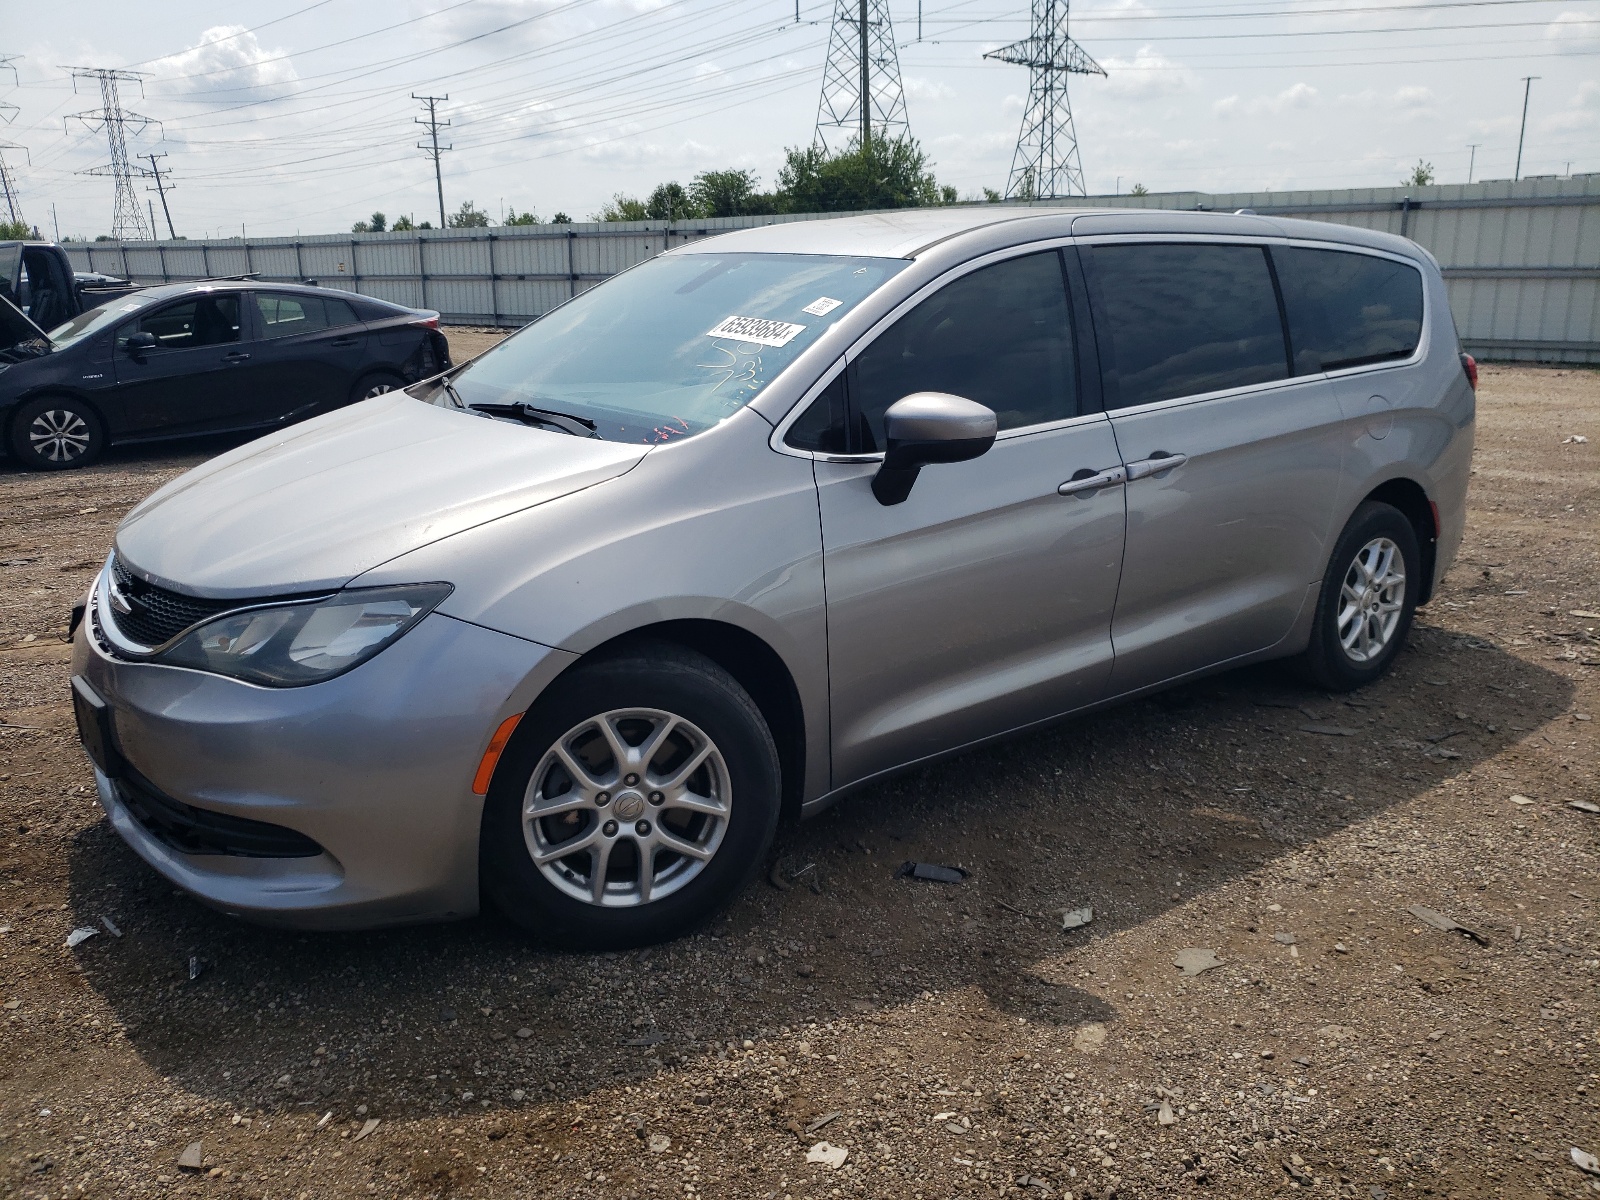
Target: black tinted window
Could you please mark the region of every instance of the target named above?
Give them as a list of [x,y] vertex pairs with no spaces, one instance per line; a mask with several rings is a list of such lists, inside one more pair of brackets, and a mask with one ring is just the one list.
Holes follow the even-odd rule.
[[157,308],[121,329],[118,336],[119,345],[135,332],[147,332],[155,335],[157,347],[163,349],[181,349],[236,342],[240,339],[240,306],[237,294],[195,297]]
[[256,293],[256,303],[262,319],[264,337],[269,339],[319,331],[351,324],[357,320],[350,303],[336,298],[267,293]]
[[845,373],[841,372],[790,427],[785,439],[786,443],[794,448],[825,453],[846,453]]
[[993,264],[957,279],[917,306],[882,334],[852,364],[849,383],[850,401],[862,444],[852,449],[863,452],[882,448],[883,414],[891,403],[913,392],[936,391],[965,397],[994,409],[1001,429],[1022,427],[1076,416],[1076,368],[1064,280],[1058,255],[1052,251]]
[[1265,253],[1261,247],[1193,244],[1096,246],[1092,252],[1097,284],[1095,323],[1103,346],[1109,349],[1107,407],[1125,407],[1286,378],[1287,356],[1277,301]]
[[1356,253],[1295,247],[1273,251],[1288,317],[1297,375],[1407,357],[1417,349],[1422,325],[1423,290],[1421,275],[1416,269],[1396,261]]

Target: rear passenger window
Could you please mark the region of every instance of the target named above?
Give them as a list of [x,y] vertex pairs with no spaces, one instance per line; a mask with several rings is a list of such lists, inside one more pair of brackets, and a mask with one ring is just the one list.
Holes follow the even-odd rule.
[[1289,323],[1296,375],[1411,357],[1419,344],[1422,322],[1423,294],[1421,274],[1415,268],[1389,259],[1351,252],[1290,247],[1274,249],[1273,253]]
[[264,337],[270,339],[319,331],[355,323],[354,310],[348,302],[339,299],[268,293],[256,293],[256,301],[262,320]]
[[1284,379],[1289,373],[1284,333],[1265,250],[1257,246],[1196,244],[1096,245],[1091,252],[1096,280],[1095,323],[1103,354],[1108,408],[1119,408]]
[[883,415],[890,404],[914,392],[935,391],[964,397],[994,409],[1001,431],[1077,416],[1076,362],[1063,272],[1058,253],[1050,250],[1000,262],[959,277],[916,306],[868,346],[849,368],[849,397],[859,453],[883,450]]

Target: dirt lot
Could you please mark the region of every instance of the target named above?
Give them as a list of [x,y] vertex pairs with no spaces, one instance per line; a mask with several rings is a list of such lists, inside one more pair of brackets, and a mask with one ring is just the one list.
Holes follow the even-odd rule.
[[[1460,559],[1390,678],[1350,699],[1303,690],[1270,668],[1238,672],[903,777],[781,835],[775,859],[786,874],[814,864],[789,891],[758,882],[709,930],[652,951],[593,957],[546,953],[495,919],[369,935],[304,936],[259,930],[218,916],[162,884],[107,828],[72,728],[61,629],[130,504],[221,445],[117,453],[92,471],[22,476],[0,464],[0,792],[0,1196],[94,1196],[833,1197],[1263,1195],[1520,1197],[1600,1195],[1600,1181],[1573,1168],[1570,1148],[1600,1153],[1600,818],[1568,803],[1600,800],[1595,724],[1600,693],[1600,372],[1485,369],[1469,533]],[[958,886],[895,879],[904,859],[960,864],[973,873]],[[1423,904],[1472,928],[1481,941],[1426,926],[1406,906]],[[1173,965],[1183,949],[1211,949],[1223,965],[1191,977]],[[1063,933],[1059,911],[1092,904],[1092,924]],[[841,1167],[806,1161],[820,1141],[849,1152]],[[72,950],[63,942],[80,925],[102,931]],[[179,1157],[197,1141],[201,1170],[180,1169]]]

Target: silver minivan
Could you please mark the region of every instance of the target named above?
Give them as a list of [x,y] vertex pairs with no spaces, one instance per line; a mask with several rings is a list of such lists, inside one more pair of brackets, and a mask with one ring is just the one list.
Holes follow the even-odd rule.
[[734,232],[660,255],[571,300],[477,359],[423,384],[332,413],[229,452],[161,488],[127,515],[75,636],[73,699],[104,807],[124,839],[164,877],[226,913],[293,926],[347,928],[470,915],[482,898],[548,941],[582,947],[633,945],[678,934],[734,895],[765,857],[781,818],[813,814],[870,780],[1009,734],[1222,669],[1283,657],[1324,689],[1354,689],[1386,671],[1460,542],[1472,444],[1476,366],[1461,351],[1437,263],[1411,241],[1366,230],[1250,215],[971,207],[790,223]]

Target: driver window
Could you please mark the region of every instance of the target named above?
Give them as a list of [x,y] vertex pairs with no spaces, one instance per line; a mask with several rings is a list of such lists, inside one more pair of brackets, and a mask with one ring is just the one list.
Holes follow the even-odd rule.
[[119,330],[118,343],[119,350],[133,333],[148,332],[155,336],[157,349],[184,349],[238,342],[240,338],[240,308],[238,294],[197,296],[158,308]]
[[1075,353],[1063,268],[1056,250],[1001,261],[956,279],[901,318],[856,358],[849,370],[849,397],[858,453],[883,449],[883,415],[890,404],[909,394],[925,390],[959,395],[992,408],[1001,430],[1020,428],[1078,416]]

